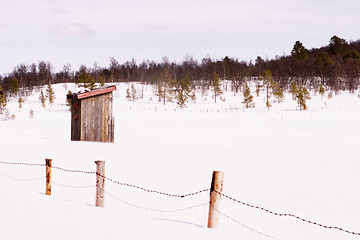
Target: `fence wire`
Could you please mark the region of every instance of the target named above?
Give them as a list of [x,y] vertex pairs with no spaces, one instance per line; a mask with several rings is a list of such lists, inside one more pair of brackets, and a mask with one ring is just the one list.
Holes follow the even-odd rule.
[[[197,195],[205,192],[209,192],[210,188],[205,189],[190,193],[184,194],[174,194],[146,188],[132,184],[121,182],[108,177],[102,175],[93,171],[76,170],[61,168],[63,167],[52,166],[53,169],[61,170],[61,171],[73,173],[81,173],[86,174],[97,175],[115,184],[122,186],[133,188],[144,191],[145,192],[157,194],[176,198],[183,198]],[[46,164],[25,163],[21,163],[7,162],[0,161],[0,164],[10,165],[14,165],[35,166],[46,166]]]
[[[197,195],[206,192],[210,192],[209,188],[190,193],[179,195],[181,194],[173,194],[156,190],[150,189],[135,185],[118,181],[102,175],[93,171],[75,170],[71,170],[56,166],[52,166],[52,168],[66,172],[75,173],[82,173],[86,174],[97,175],[117,185],[124,186],[141,190],[148,193],[152,193],[175,198],[183,198]],[[241,201],[230,196],[214,190],[214,192],[236,203],[241,204],[248,207],[256,209],[261,210],[273,215],[283,217],[291,217],[307,223],[328,229],[335,229],[349,234],[356,235],[360,235],[360,233],[352,231],[347,230],[343,228],[336,226],[330,226],[326,225],[300,217],[294,214],[288,213],[280,213],[264,208],[264,207],[252,205]],[[108,195],[126,204],[134,207],[152,211],[163,212],[173,212],[182,211],[198,207],[203,206],[210,203],[205,203],[187,208],[167,211],[168,210],[161,210],[148,208],[134,205],[126,202],[106,192],[104,192]],[[31,166],[43,167],[47,164],[32,163],[18,162],[8,162],[0,161],[0,164],[8,165]],[[262,233],[248,227],[244,225],[236,220],[221,212],[215,209],[220,214],[249,229],[267,237],[272,237]],[[8,176],[4,174],[0,174],[9,178],[20,181],[34,181],[39,180],[44,178],[44,177],[33,179],[19,179]],[[73,186],[56,183],[55,184],[61,185],[65,187],[80,188],[89,188],[94,187],[97,185],[85,186]]]
[[251,231],[263,236],[270,238],[274,238],[274,237],[261,232],[250,227],[249,227],[235,219],[226,214],[225,214],[214,207],[215,206],[210,205],[212,209],[213,209],[221,215],[229,219],[235,223]]
[[9,165],[16,165],[31,166],[46,166],[46,164],[31,163],[19,162],[6,162],[0,161],[0,164]]
[[315,221],[308,220],[298,216],[294,214],[286,213],[278,213],[270,210],[263,207],[252,205],[241,201],[227,195],[214,190],[217,194],[235,202],[251,208],[253,208],[261,210],[273,215],[277,216],[286,217],[290,217],[303,221],[303,222],[318,226],[323,228],[330,229],[335,229],[344,232],[354,235],[360,235],[360,233],[355,232],[347,230],[343,228],[336,226],[330,226],[315,222]]
[[197,195],[205,192],[209,192],[210,190],[209,188],[190,193],[180,195],[178,194],[173,194],[159,191],[150,189],[148,189],[138,186],[126,183],[121,182],[111,179],[107,177],[104,177],[100,174],[96,174],[114,183],[119,185],[137,189],[149,193],[153,193],[170,197],[177,198],[183,198]]
[[46,176],[40,177],[39,178],[25,179],[16,178],[2,173],[0,173],[0,175],[9,179],[10,179],[23,182],[32,182],[44,179],[46,178]]
[[208,202],[184,208],[169,210],[163,210],[159,209],[151,208],[146,207],[133,204],[123,200],[109,193],[102,188],[98,186],[99,188],[103,190],[105,194],[116,200],[121,202],[122,203],[131,207],[144,210],[161,213],[173,213],[180,212],[197,208],[205,206],[209,204]]
[[133,188],[144,191],[145,192],[157,194],[176,198],[183,198],[193,196],[200,194],[204,192],[209,192],[210,188],[205,189],[190,193],[179,195],[181,194],[174,194],[165,192],[157,191],[159,190],[150,189],[135,185],[118,181],[108,177],[102,175],[96,172],[91,171],[75,170],[70,170],[55,166],[52,166],[52,168],[60,170],[65,172],[78,173],[97,175],[115,184],[122,186]]

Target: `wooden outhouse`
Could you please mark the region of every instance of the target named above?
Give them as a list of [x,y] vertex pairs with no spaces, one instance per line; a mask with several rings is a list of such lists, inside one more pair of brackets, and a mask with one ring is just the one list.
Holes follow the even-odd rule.
[[76,93],[67,95],[67,99],[71,99],[71,141],[84,141],[107,142],[114,142],[114,128],[113,105],[113,91],[116,90],[116,86],[108,86],[89,91]]

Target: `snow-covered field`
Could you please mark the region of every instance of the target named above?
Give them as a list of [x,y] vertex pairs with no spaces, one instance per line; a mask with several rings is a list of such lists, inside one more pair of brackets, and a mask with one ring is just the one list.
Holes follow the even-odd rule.
[[[308,101],[308,111],[296,111],[297,105],[288,94],[284,103],[274,103],[269,112],[265,107],[264,93],[259,97],[255,97],[256,105],[255,109],[243,109],[242,94],[225,93],[226,101],[214,104],[209,91],[207,97],[197,93],[197,102],[188,104],[187,109],[178,109],[175,103],[168,103],[164,106],[157,101],[150,86],[144,88],[145,98],[130,102],[125,99],[127,84],[120,84],[114,93],[115,143],[70,142],[70,113],[64,101],[67,90],[76,88],[71,84],[53,85],[56,95],[55,105],[42,108],[37,91],[24,99],[23,108],[19,109],[17,99],[11,101],[8,105],[9,112],[17,117],[11,121],[0,121],[0,162],[45,163],[45,158],[53,158],[53,165],[67,169],[95,171],[95,160],[104,160],[106,165],[106,176],[115,180],[153,190],[180,195],[210,188],[212,170],[221,170],[225,172],[223,193],[244,202],[265,208],[278,213],[291,213],[303,218],[329,226],[335,226],[360,233],[360,155],[360,103],[359,92],[352,93],[344,92],[329,99],[317,95]],[[95,208],[95,176],[91,174],[66,172],[53,169],[52,196],[45,196],[45,167],[0,164],[0,239],[107,239],[270,239],[258,232],[279,239],[289,240],[320,239],[360,239],[359,235],[350,234],[334,229],[327,229],[307,223],[291,217],[275,216],[264,211],[248,207],[223,197],[220,211],[230,217],[222,216],[218,230],[206,229],[209,196],[208,192],[184,198],[175,198],[120,185],[106,181],[105,208]],[[30,108],[34,110],[34,119],[29,118]],[[140,93],[141,86],[136,85]]]

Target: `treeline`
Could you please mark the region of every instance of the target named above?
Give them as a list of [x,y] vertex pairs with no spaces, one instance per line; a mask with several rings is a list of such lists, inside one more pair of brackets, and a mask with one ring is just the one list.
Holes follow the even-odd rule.
[[200,62],[189,56],[180,63],[170,62],[166,56],[160,62],[144,61],[139,64],[134,60],[120,64],[115,58],[111,58],[109,67],[101,67],[95,63],[92,67],[82,66],[77,70],[73,70],[69,64],[65,65],[62,70],[55,72],[51,63],[42,61],[36,64],[27,65],[23,64],[16,66],[12,72],[0,76],[0,85],[6,94],[11,92],[14,85],[18,86],[25,91],[30,91],[39,86],[58,83],[77,82],[82,75],[88,74],[97,82],[103,81],[107,83],[124,82],[140,82],[146,84],[157,84],[166,70],[172,79],[190,79],[192,85],[210,88],[215,71],[221,80],[228,80],[232,82],[230,90],[238,92],[247,80],[256,79],[262,76],[265,70],[271,71],[273,79],[284,90],[289,90],[293,82],[300,87],[305,86],[310,89],[324,87],[336,91],[346,90],[353,91],[359,87],[360,69],[360,40],[349,42],[334,35],[330,40],[328,45],[320,48],[307,49],[300,41],[296,41],[290,55],[278,56],[273,59],[264,59],[258,56],[254,62],[241,61],[227,56],[220,60],[215,60],[208,57],[203,58]]

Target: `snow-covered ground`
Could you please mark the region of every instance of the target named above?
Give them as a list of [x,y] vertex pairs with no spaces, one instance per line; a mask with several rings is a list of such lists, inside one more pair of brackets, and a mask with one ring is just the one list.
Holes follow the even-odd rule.
[[[125,97],[128,84],[120,84],[114,93],[115,143],[70,142],[70,113],[65,103],[66,90],[76,90],[73,84],[59,84],[53,86],[56,94],[55,104],[42,109],[37,90],[24,99],[23,108],[19,109],[17,99],[12,100],[7,107],[17,117],[11,121],[0,121],[0,162],[45,163],[45,158],[53,158],[53,165],[67,169],[95,171],[95,160],[104,160],[106,165],[106,176],[115,180],[153,190],[180,195],[210,188],[212,170],[221,170],[225,172],[223,193],[246,203],[262,207],[278,213],[291,213],[303,218],[329,226],[335,226],[360,233],[360,160],[359,156],[360,142],[360,100],[358,91],[354,93],[343,92],[330,99],[317,95],[308,101],[308,111],[296,111],[297,104],[287,94],[285,102],[273,104],[269,111],[265,108],[264,93],[255,98],[256,105],[255,109],[243,109],[242,94],[224,93],[226,101],[213,104],[210,91],[206,97],[198,93],[196,103],[189,103],[186,109],[178,109],[175,103],[168,103],[164,106],[157,101],[150,86],[144,87],[144,98],[133,102],[127,101]],[[95,176],[91,174],[66,172],[53,169],[52,196],[45,196],[45,168],[38,166],[10,165],[0,164],[0,239],[172,239],[269,239],[266,235],[279,239],[360,239],[360,236],[312,225],[291,217],[275,216],[264,211],[248,207],[223,197],[220,211],[229,217],[221,216],[219,229],[206,229],[209,196],[207,192],[184,198],[175,198],[120,185],[106,181],[105,208],[95,208]],[[34,118],[29,118],[31,108],[34,112]],[[139,93],[142,86],[136,85]]]

